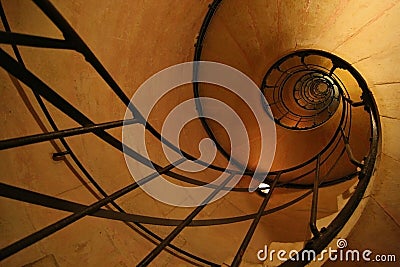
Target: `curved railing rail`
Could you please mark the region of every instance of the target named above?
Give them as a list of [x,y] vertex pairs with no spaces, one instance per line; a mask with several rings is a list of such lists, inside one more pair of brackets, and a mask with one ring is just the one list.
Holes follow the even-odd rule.
[[[312,185],[302,185],[294,183],[309,174],[315,173],[313,189],[308,192],[313,195],[310,219],[310,229],[314,237],[306,243],[304,250],[313,250],[318,254],[328,245],[344,226],[351,216],[365,192],[373,171],[376,159],[380,132],[379,127],[379,117],[375,102],[366,82],[355,68],[337,56],[321,50],[310,49],[295,51],[281,58],[268,70],[263,80],[261,88],[266,98],[277,125],[292,130],[309,130],[320,126],[329,120],[339,108],[340,102],[342,106],[342,114],[336,131],[329,143],[315,156],[299,165],[283,170],[271,171],[264,182],[268,184],[268,193],[264,194],[265,198],[236,255],[231,266],[238,266],[253,234],[260,217],[265,213],[265,208],[274,187],[281,186],[295,188],[306,188]],[[359,180],[355,192],[333,221],[327,226],[319,230],[316,225],[316,218],[318,202],[318,189],[323,185],[326,177],[334,168],[330,169],[325,177],[320,177],[320,168],[331,156],[340,142],[344,142],[344,147],[335,161],[333,168],[346,151],[350,162],[357,167],[357,172],[349,174],[347,178],[343,177],[330,182],[334,184],[358,176]],[[349,141],[353,118],[352,108],[364,107],[370,118],[370,148],[368,154],[360,161],[354,157]],[[217,9],[223,1],[215,0],[210,6],[210,10],[203,23],[196,46],[195,57],[196,62],[202,60],[203,44],[206,38],[206,34]],[[342,69],[350,73],[357,82],[362,92],[361,101],[353,101],[343,82],[334,72],[338,69]],[[277,182],[283,174],[301,169],[315,163],[315,168],[283,183]],[[223,155],[230,157],[215,137],[203,114],[198,113],[203,126],[211,139],[216,143],[218,148]],[[306,59],[311,56],[318,56],[331,61],[332,65],[330,69],[320,65],[307,63]],[[300,260],[288,260],[281,266],[301,266],[306,264],[311,260],[304,259]],[[282,95],[283,90],[291,90],[293,101],[288,105]],[[270,74],[275,70],[282,74],[271,85]],[[299,61],[285,68],[280,67],[287,61],[297,57]],[[200,84],[194,83],[194,96],[200,98]],[[291,111],[290,106],[298,105],[297,110],[302,110],[303,114]],[[297,77],[291,86],[287,86],[288,80],[294,76]],[[198,111],[202,111],[200,100],[197,100]],[[274,180],[268,179],[270,175],[275,175]],[[322,113],[325,117],[317,119]],[[323,85],[322,90],[317,87]],[[328,156],[323,159],[324,154]],[[269,109],[266,114],[270,114]]]
[[[208,184],[195,178],[172,172],[174,168],[186,160],[194,160],[201,165],[207,165],[181,149],[174,146],[162,137],[142,116],[123,91],[85,43],[52,4],[46,0],[34,0],[34,2],[62,33],[65,39],[57,39],[12,32],[0,1],[0,14],[5,31],[0,31],[0,43],[12,45],[16,60],[0,48],[0,66],[31,89],[41,109],[52,128],[49,132],[44,128],[44,133],[4,140],[0,140],[0,150],[10,149],[35,143],[57,139],[61,141],[62,148],[55,147],[54,160],[70,157],[78,168],[94,186],[98,192],[91,192],[99,200],[91,205],[84,205],[2,183],[0,183],[0,196],[50,208],[72,212],[72,215],[66,217],[1,249],[0,260],[4,259],[75,222],[86,216],[91,216],[123,221],[130,227],[140,231],[147,239],[157,245],[137,266],[146,266],[163,250],[167,247],[191,263],[212,266],[220,265],[198,256],[170,243],[185,227],[209,226],[234,223],[249,220],[253,221],[235,256],[232,266],[238,266],[262,216],[268,215],[282,210],[311,195],[313,199],[310,215],[310,229],[314,236],[307,244],[305,249],[312,249],[319,253],[331,241],[348,220],[364,193],[372,174],[377,154],[379,135],[379,122],[375,103],[364,79],[353,67],[338,57],[327,52],[316,50],[299,51],[287,57],[299,57],[303,67],[312,68],[317,66],[307,66],[305,59],[310,53],[330,58],[334,66],[329,70],[318,69],[318,76],[309,71],[293,92],[294,101],[298,106],[317,112],[306,120],[312,123],[300,129],[298,119],[304,117],[296,113],[297,122],[288,129],[302,130],[320,126],[333,116],[335,110],[342,106],[339,125],[328,144],[313,157],[296,166],[265,173],[265,181],[269,186],[269,193],[261,194],[264,199],[257,213],[223,218],[195,219],[196,215],[207,205],[197,207],[183,220],[146,216],[128,213],[114,201],[162,174],[195,185],[205,185],[215,189],[213,194],[226,190],[249,194],[248,188],[237,187],[230,189],[224,183],[220,185]],[[26,68],[18,46],[27,46],[45,49],[49,48],[73,50],[83,55],[110,88],[132,113],[131,119],[96,124],[57,93],[43,81]],[[110,145],[146,166],[155,166],[156,172],[109,195],[83,165],[65,139],[69,136],[92,133]],[[139,124],[174,151],[179,151],[186,157],[166,166],[161,166],[128,147],[105,131],[109,129],[123,126],[125,124]],[[358,176],[359,181],[355,192],[330,225],[320,230],[316,228],[316,216],[318,205],[318,189],[348,180]],[[355,158],[349,141],[352,124],[352,108],[364,107],[371,120],[371,134],[369,154],[361,160]],[[216,0],[210,5],[197,39],[194,61],[200,60],[207,31],[222,0]],[[339,68],[348,71],[357,81],[362,92],[362,101],[354,102],[334,72]],[[278,206],[267,209],[268,202],[277,187],[308,189],[305,193]],[[49,112],[43,98],[82,126],[74,128],[60,130]],[[343,177],[327,180],[330,174],[344,154],[359,169]],[[176,226],[166,238],[162,238],[142,224]],[[199,113],[199,117],[205,130],[214,141],[220,153],[230,159],[230,156],[219,143],[205,119]],[[229,173],[229,180],[238,174],[237,171],[209,164],[210,169]],[[199,99],[201,87],[197,82],[193,84],[196,105],[201,106]],[[333,165],[324,175],[320,175],[320,168],[329,161],[334,161]],[[283,115],[279,110],[274,113],[276,124],[284,126],[281,119],[275,118]],[[310,175],[315,175],[314,183],[303,183],[302,179]],[[317,122],[316,115],[324,112],[330,116]],[[288,261],[283,265],[301,265],[307,262]],[[291,71],[279,69],[280,62],[277,62],[275,68],[286,74]],[[261,91],[269,87],[265,78]],[[251,177],[254,173],[248,169],[244,175]],[[296,177],[287,178],[294,172],[298,173]],[[111,204],[112,210],[104,208],[107,204]],[[310,90],[306,88],[309,83],[313,84]],[[339,154],[333,153],[339,149]]]

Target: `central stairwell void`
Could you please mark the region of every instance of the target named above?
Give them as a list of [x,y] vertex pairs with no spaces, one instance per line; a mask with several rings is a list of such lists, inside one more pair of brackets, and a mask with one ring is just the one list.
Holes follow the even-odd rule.
[[[133,235],[138,235],[144,243],[151,241],[154,245],[152,249],[144,252],[136,266],[150,266],[156,260],[172,255],[193,266],[260,266],[264,263],[256,256],[262,248],[313,250],[317,254],[327,247],[349,220],[363,196],[370,181],[377,157],[380,132],[378,113],[373,97],[363,76],[345,59],[331,52],[310,48],[295,49],[277,45],[277,40],[261,34],[254,40],[248,31],[240,30],[243,34],[236,37],[232,29],[245,26],[245,22],[232,25],[228,19],[241,15],[229,1],[214,0],[210,5],[195,42],[194,61],[215,61],[237,68],[245,73],[258,84],[267,117],[275,122],[277,143],[274,162],[256,192],[249,192],[248,188],[260,155],[260,148],[263,141],[255,127],[254,120],[245,105],[225,90],[214,85],[197,83],[178,89],[159,102],[148,120],[143,120],[134,109],[132,119],[96,123],[90,118],[96,114],[86,114],[75,107],[77,103],[67,99],[35,74],[33,65],[26,68],[20,48],[26,46],[41,49],[71,50],[82,55],[112,91],[114,98],[110,103],[121,102],[128,108],[130,99],[75,30],[49,1],[38,0],[34,3],[60,31],[65,39],[51,38],[13,32],[2,9],[2,20],[5,31],[0,31],[0,43],[10,46],[13,54],[0,49],[0,66],[32,92],[34,97],[27,102],[37,103],[44,115],[42,119],[52,127],[49,132],[0,140],[0,149],[11,151],[37,143],[59,140],[63,150],[53,153],[53,160],[63,160],[68,156],[94,188],[91,193],[99,199],[89,205],[73,202],[51,194],[2,183],[0,189],[2,197],[48,208],[72,213],[16,241],[11,242],[0,250],[0,260],[12,261],[24,250],[86,217],[92,216],[128,224]],[[201,102],[200,97],[215,98],[232,107],[243,121],[249,133],[250,157],[249,162],[233,159],[246,166],[246,170],[235,187],[219,201],[194,208],[176,208],[164,207],[165,213],[151,214],[151,208],[161,204],[145,196],[136,182],[112,192],[91,175],[78,158],[86,154],[82,146],[70,146],[67,138],[91,133],[120,154],[125,153],[134,161],[155,164],[157,172],[152,179],[161,176],[176,184],[194,186],[205,185],[226,171],[227,161],[231,160],[230,141],[223,126],[203,116],[208,107]],[[184,172],[165,160],[161,144],[166,143],[161,131],[161,123],[173,108],[188,97],[196,99],[198,118],[183,128],[180,147],[174,147],[194,163],[199,154],[198,143],[205,138],[212,139],[218,151],[215,161],[199,173]],[[122,127],[123,123],[144,129],[148,150],[148,158],[139,151],[125,151],[119,134],[110,134],[107,130]],[[60,130],[49,109],[50,105],[81,126]],[[303,266],[314,259],[301,259],[267,263],[285,266]],[[132,191],[146,199],[147,203],[129,199]],[[258,27],[271,27],[264,18],[259,18]],[[112,161],[108,167],[118,172],[121,165]],[[255,44],[264,42],[265,47]]]

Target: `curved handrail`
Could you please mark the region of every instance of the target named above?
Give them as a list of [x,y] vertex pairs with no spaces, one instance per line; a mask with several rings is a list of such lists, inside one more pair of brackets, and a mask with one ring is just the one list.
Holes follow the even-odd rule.
[[[328,73],[336,78],[335,69],[340,68],[347,70],[357,81],[362,91],[362,102],[355,102],[350,98],[345,86],[340,87],[343,107],[339,126],[328,144],[315,156],[296,166],[282,170],[266,173],[266,182],[273,182],[269,177],[274,176],[275,182],[271,190],[275,187],[282,187],[303,189],[315,187],[302,195],[274,208],[265,210],[261,207],[258,213],[226,218],[218,218],[203,220],[178,220],[157,218],[125,213],[121,207],[115,204],[113,200],[131,190],[135,189],[138,185],[131,185],[116,194],[107,195],[102,188],[86,170],[63,138],[72,132],[79,134],[89,132],[95,134],[108,143],[124,153],[131,153],[133,158],[144,164],[151,164],[156,167],[158,174],[164,174],[182,181],[203,186],[204,182],[173,172],[174,165],[162,167],[134,151],[123,151],[123,144],[105,132],[106,126],[99,127],[87,117],[58,95],[49,87],[25,68],[16,45],[26,45],[35,47],[65,49],[72,49],[84,55],[86,59],[107,83],[114,92],[127,106],[131,106],[134,119],[138,121],[161,142],[180,152],[189,160],[194,160],[194,157],[171,144],[165,141],[159,133],[141,117],[140,113],[131,104],[125,94],[89,48],[56,9],[46,0],[34,0],[42,10],[64,34],[65,40],[57,40],[27,35],[15,34],[5,27],[9,33],[0,35],[0,42],[11,44],[17,57],[17,61],[0,50],[0,65],[16,77],[31,87],[47,119],[50,123],[54,132],[43,136],[44,140],[60,139],[64,147],[75,162],[104,198],[90,206],[86,206],[76,203],[72,203],[46,195],[41,195],[18,188],[12,188],[6,185],[0,185],[4,189],[11,190],[7,197],[27,202],[50,207],[52,202],[59,209],[67,208],[74,212],[72,216],[75,220],[87,215],[103,214],[106,218],[128,222],[133,222],[148,235],[160,241],[162,246],[156,249],[160,250],[167,246],[184,255],[197,261],[214,266],[218,265],[188,252],[167,242],[140,224],[145,223],[178,226],[184,223],[180,230],[187,226],[204,226],[233,223],[248,220],[253,220],[253,225],[257,225],[260,216],[264,216],[284,209],[300,201],[311,194],[314,194],[312,218],[314,218],[317,203],[315,195],[318,188],[335,184],[352,178],[358,174],[360,180],[353,195],[331,224],[320,231],[314,227],[315,237],[307,243],[305,249],[314,249],[317,253],[325,247],[345,224],[357,206],[365,191],[372,173],[377,155],[377,150],[380,133],[378,112],[372,95],[364,79],[356,69],[337,56],[321,50],[303,50],[297,51],[304,65],[307,55],[317,55],[332,58],[333,67]],[[352,126],[352,107],[363,106],[370,115],[371,123],[371,138],[369,154],[365,158],[362,165],[354,158],[349,150],[348,141]],[[40,104],[43,96],[69,116],[82,124],[81,129],[72,129],[59,131],[45,105]],[[212,20],[223,0],[215,0],[210,5],[198,35],[194,57],[195,61],[201,60],[201,54],[205,37]],[[346,150],[353,163],[357,163],[361,170],[344,177],[324,182]],[[346,145],[346,149],[341,150],[335,162],[324,177],[316,179],[314,184],[293,183],[314,172],[318,173],[320,166],[327,162],[339,146],[341,139]],[[41,233],[51,234],[53,230],[46,231],[42,229],[32,235],[37,239],[25,238],[22,243],[19,241],[1,250],[2,257],[9,252],[10,247],[23,249],[27,244],[44,237]],[[298,170],[318,161],[316,167],[288,181],[278,183],[278,178],[290,172]],[[236,266],[240,261],[240,254],[247,245],[254,231],[249,231],[246,236],[246,240],[235,258]],[[202,105],[199,101],[199,83],[193,83],[196,105]],[[236,172],[212,164],[209,168],[219,171],[224,171],[234,176]],[[198,116],[208,135],[215,138],[203,117]],[[119,211],[109,211],[101,209],[104,203],[111,203]],[[214,140],[219,150],[225,157],[230,158],[229,154]],[[247,193],[248,188],[232,188],[232,191]],[[294,57],[290,54],[277,61],[278,67],[288,57]],[[255,173],[246,169],[245,176],[251,176]],[[301,264],[306,262],[288,262],[283,265]],[[62,220],[64,226],[74,221]],[[1,6],[3,25],[5,16]],[[220,186],[218,190],[229,190],[223,186]],[[218,186],[211,184],[210,187],[217,189]],[[6,195],[6,190],[1,190],[2,195]],[[121,122],[110,122],[111,126]],[[268,200],[264,200],[263,206],[267,204]],[[208,163],[195,161],[203,165]],[[37,86],[41,90],[34,90]]]

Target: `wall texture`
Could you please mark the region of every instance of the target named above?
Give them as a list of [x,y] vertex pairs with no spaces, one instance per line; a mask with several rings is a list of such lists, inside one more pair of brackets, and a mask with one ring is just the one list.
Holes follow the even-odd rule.
[[[368,249],[381,254],[396,254],[400,261],[400,202],[398,174],[400,163],[399,119],[400,81],[399,71],[400,53],[400,5],[398,0],[367,1],[361,0],[297,1],[284,0],[266,1],[235,0],[223,2],[204,47],[204,59],[219,61],[238,68],[259,84],[269,65],[289,51],[304,48],[322,49],[336,54],[352,64],[365,78],[375,97],[379,109],[382,131],[380,158],[368,193],[350,223],[338,237],[346,237],[350,248]],[[171,65],[193,60],[195,38],[211,1],[122,1],[69,1],[53,0],[54,4],[80,35],[129,96],[151,75]],[[155,245],[122,223],[87,217],[1,262],[0,266],[71,266],[81,265],[96,266],[129,266],[141,260]],[[95,122],[101,122],[121,119],[126,111],[124,106],[78,53],[20,47],[26,66]],[[61,147],[59,140],[0,152],[0,170],[2,182],[85,204],[94,202],[93,187],[70,160],[55,162],[50,156]],[[0,91],[3,101],[0,113],[2,120],[1,139],[38,133],[50,128],[28,88],[2,70],[0,74]],[[122,154],[92,135],[85,135],[68,139],[78,157],[107,192],[111,193],[132,182]],[[307,208],[312,200],[308,198],[283,212],[262,221],[245,256],[244,266],[256,264],[255,254],[265,243],[278,242],[287,244],[301,241],[309,237]],[[251,222],[247,221],[229,227],[215,226],[198,231],[194,228],[186,229],[173,243],[198,255],[228,265],[231,258]],[[0,246],[3,247],[69,214],[2,198],[0,204]],[[13,31],[62,38],[61,34],[32,2],[24,0],[2,2]],[[116,201],[128,211],[147,215],[182,219],[192,210],[173,207],[156,201],[139,189]],[[241,195],[232,194],[208,206],[199,214],[199,218],[236,216],[256,212],[262,200],[255,194],[245,198]],[[322,189],[319,219],[338,211],[337,198],[355,183],[351,181],[344,184]],[[175,103],[190,98],[192,94],[191,88],[183,86],[175,95],[167,96],[151,122],[159,129],[165,116]],[[197,151],[197,142],[206,136],[199,122],[193,122],[183,131],[182,146],[189,151]],[[165,251],[154,261],[154,266],[187,266],[189,263]],[[79,126],[49,104],[48,106],[60,129]],[[275,206],[304,192],[283,190],[271,201]],[[165,159],[149,135],[148,140],[152,159],[165,164]],[[163,238],[171,231],[171,227],[149,226]],[[214,175],[211,170],[197,176],[205,181]],[[281,147],[277,154],[284,159],[287,151]],[[114,136],[121,137],[121,130],[110,130]],[[343,266],[339,263],[327,262],[324,266]],[[13,54],[9,46],[1,45],[8,53]],[[218,156],[217,161],[224,165],[224,157]],[[306,151],[311,145],[295,148]],[[287,143],[296,137],[285,137]],[[292,158],[293,164],[302,159]],[[353,262],[345,266],[359,266]],[[372,262],[370,266],[382,266]],[[383,266],[396,266],[388,263]]]

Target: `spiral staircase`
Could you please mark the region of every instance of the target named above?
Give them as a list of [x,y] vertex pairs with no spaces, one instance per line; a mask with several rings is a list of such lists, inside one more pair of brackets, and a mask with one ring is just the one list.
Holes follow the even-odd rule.
[[[398,159],[396,134],[386,126],[399,117],[398,110],[377,88],[396,85],[393,71],[382,74],[373,61],[390,50],[396,59],[400,54],[398,45],[368,39],[382,24],[399,33],[396,23],[400,8],[399,1],[384,1],[367,5],[360,1],[329,1],[326,5],[309,1],[238,1],[160,2],[58,1],[37,0],[31,1],[2,1],[1,11],[0,56],[4,123],[0,144],[1,154],[1,266],[65,266],[85,264],[91,266],[266,266],[303,266],[313,260],[261,261],[256,257],[259,249],[314,250],[317,254],[341,236],[357,243],[358,224],[367,220],[366,202],[373,192],[388,217],[398,226],[396,183],[392,173],[380,173],[377,158],[382,155],[381,165],[389,164],[389,158]],[[272,166],[260,161],[265,142],[257,129],[257,122],[246,104],[229,91],[216,85],[196,82],[178,87],[158,101],[148,118],[144,120],[139,109],[131,106],[133,116],[123,119],[131,98],[142,83],[153,74],[172,65],[192,60],[219,62],[240,70],[258,84],[262,97],[253,105],[260,105],[265,117],[274,122],[276,133],[276,148]],[[167,205],[149,196],[132,177],[125,163],[124,156],[144,165],[153,164],[156,173],[136,178],[150,181],[162,178],[181,186],[204,186],[226,173],[239,179],[237,185],[219,200],[192,208]],[[206,117],[217,110],[201,101],[203,96],[216,99],[232,107],[245,126],[250,152],[248,160],[231,157],[230,133],[219,123]],[[177,146],[172,145],[161,135],[163,124],[176,106],[189,99],[195,100],[198,117],[183,127]],[[195,173],[182,170],[164,155],[163,144],[185,155],[180,161],[194,161],[201,156],[200,142],[206,138],[212,140],[217,151],[215,158],[207,168]],[[137,151],[127,149],[122,142],[122,127],[144,130],[148,157]],[[255,192],[249,192],[249,187],[258,167],[261,169],[262,182]],[[228,166],[231,161],[245,169],[240,175]],[[216,194],[227,189],[225,183],[213,186]],[[371,188],[375,179],[381,192]],[[390,36],[391,40],[400,40],[398,33]],[[389,33],[381,30],[381,39]],[[392,184],[388,191],[381,189]],[[321,265],[329,262],[310,263]]]

